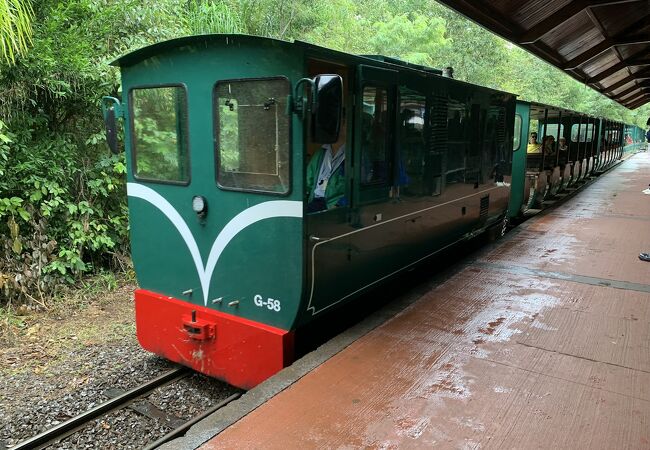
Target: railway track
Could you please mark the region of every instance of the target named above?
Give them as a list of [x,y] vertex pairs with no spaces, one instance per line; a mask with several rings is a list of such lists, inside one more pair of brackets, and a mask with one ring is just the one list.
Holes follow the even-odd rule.
[[[190,376],[194,372],[184,367],[179,367],[168,371],[157,377],[94,407],[51,428],[19,443],[12,447],[11,450],[42,449],[59,441],[84,428],[87,424],[96,419],[128,406],[135,400],[142,398],[150,394],[155,390],[181,380]],[[182,435],[193,425],[208,415],[221,408],[239,397],[241,393],[235,393],[221,402],[174,429],[153,443],[148,445],[145,449],[154,449],[166,442]]]

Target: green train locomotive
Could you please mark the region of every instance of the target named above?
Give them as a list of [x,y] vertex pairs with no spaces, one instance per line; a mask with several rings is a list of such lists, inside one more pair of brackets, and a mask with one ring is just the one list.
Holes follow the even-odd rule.
[[[110,147],[116,149],[116,118],[123,118],[127,166],[127,187],[133,260],[140,288],[135,293],[137,336],[144,349],[246,389],[254,386],[294,361],[294,332],[384,280],[451,245],[494,226],[502,226],[507,217],[519,214],[527,200],[523,194],[529,180],[548,178],[541,165],[535,178],[518,157],[514,177],[512,167],[516,99],[514,95],[454,80],[436,70],[381,56],[355,56],[308,44],[241,35],[205,35],[167,41],[135,51],[114,62],[121,68],[123,97],[102,100]],[[519,126],[517,137],[525,143],[528,130]]]

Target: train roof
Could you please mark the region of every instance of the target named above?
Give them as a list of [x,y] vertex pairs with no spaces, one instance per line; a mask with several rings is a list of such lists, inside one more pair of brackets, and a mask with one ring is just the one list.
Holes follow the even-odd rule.
[[549,109],[549,118],[557,118],[560,111],[563,115],[567,114],[572,115],[595,118],[599,117],[591,114],[581,112],[549,104],[546,104],[538,102],[522,100],[518,100],[516,102],[529,105],[531,114],[531,116],[544,116],[545,109]]
[[[126,54],[110,63],[114,66],[125,67],[137,64],[149,58],[171,50],[186,47],[201,47],[216,43],[224,43],[229,45],[244,41],[262,43],[288,48],[301,48],[323,56],[335,56],[339,59],[351,63],[368,64],[381,67],[403,70],[423,76],[442,76],[441,70],[404,61],[397,58],[380,55],[355,55],[331,49],[307,42],[298,40],[292,42],[265,37],[241,34],[206,34],[188,36],[164,41],[141,48]],[[518,100],[520,102],[529,104],[532,111],[538,111],[541,115],[546,108],[553,110],[549,117],[556,117],[559,110],[564,114],[580,115],[588,117],[597,117],[593,115],[543,103]],[[471,86],[481,86],[465,82],[457,79],[447,78],[451,82]],[[516,96],[515,94],[488,87],[482,86],[480,87],[495,92]]]
[[[423,76],[442,76],[442,70],[407,62],[397,58],[380,55],[356,55],[331,49],[307,42],[296,40],[292,42],[265,37],[242,34],[204,34],[187,36],[160,42],[136,50],[126,54],[112,61],[111,65],[121,67],[128,67],[139,63],[146,59],[174,49],[185,47],[199,47],[224,42],[228,45],[243,41],[263,43],[288,48],[302,48],[326,56],[335,56],[347,62],[365,64],[392,69],[403,70]],[[516,96],[516,94],[451,78],[445,78],[452,82],[470,86],[477,86],[495,92]]]
[[226,45],[230,44],[230,39],[242,39],[246,40],[271,42],[281,46],[286,46],[292,44],[289,42],[271,38],[264,38],[256,36],[239,34],[205,34],[203,35],[191,35],[159,42],[148,46],[143,47],[121,56],[110,63],[112,66],[126,67],[134,65],[146,59],[160,54],[173,49],[192,46],[198,47],[212,43],[225,41]]
[[[518,100],[516,102],[529,105],[530,109],[531,118],[539,118],[545,116],[545,109],[549,109],[548,118],[554,119],[558,118],[560,112],[564,115],[581,116],[590,118],[611,120],[605,117],[595,115],[548,104],[538,102],[522,100]],[[625,123],[619,120],[612,120],[613,122]]]

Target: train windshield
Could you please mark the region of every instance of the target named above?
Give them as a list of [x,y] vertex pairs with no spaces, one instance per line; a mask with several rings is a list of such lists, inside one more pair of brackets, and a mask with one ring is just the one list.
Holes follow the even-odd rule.
[[289,131],[290,121],[287,105],[287,99],[290,92],[290,84],[286,78],[270,78],[268,79],[248,79],[217,82],[214,92],[214,109],[217,164],[217,181],[219,186],[224,189],[285,194],[290,190],[290,135]]
[[133,120],[132,137],[134,150],[135,176],[139,179],[158,182],[184,184],[189,183],[189,173],[187,135],[187,104],[185,88],[178,86],[165,86],[152,88],[135,88],[130,91],[130,102]]

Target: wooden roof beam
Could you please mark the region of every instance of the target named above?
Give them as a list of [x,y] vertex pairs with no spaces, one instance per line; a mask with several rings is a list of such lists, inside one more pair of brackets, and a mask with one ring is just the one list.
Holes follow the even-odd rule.
[[574,0],[556,12],[532,27],[521,35],[518,39],[518,44],[532,44],[543,37],[546,34],[550,32],[564,23],[572,17],[589,7],[587,0]]
[[626,100],[625,105],[633,105],[638,103],[647,97],[650,96],[650,92],[641,92],[639,95],[632,97],[627,101]]
[[646,88],[643,88],[634,94],[633,94],[628,97],[618,101],[621,103],[624,104],[634,103],[635,102],[641,97],[648,94],[648,89],[650,89],[650,86]]
[[501,15],[495,8],[490,5],[490,2],[478,2],[471,0],[441,0],[441,2],[481,26],[512,41],[514,36],[522,29],[508,18]]
[[[591,21],[598,29],[601,34],[604,38],[609,38],[610,36],[598,18],[594,13],[592,9],[587,9],[586,12],[588,16]],[[612,49],[616,56],[619,61],[624,60],[623,56],[619,50],[615,45]],[[629,76],[633,74],[628,66],[626,70]]]
[[631,92],[620,98],[614,98],[614,100],[622,104],[628,103],[632,101],[640,95],[647,93],[647,92],[650,88],[650,86],[637,86],[634,91]]
[[521,35],[519,37],[517,41],[520,44],[532,44],[576,15],[585,10],[595,7],[612,5],[635,2],[639,0],[574,0],[553,14],[532,27]]
[[633,81],[638,80],[650,78],[650,68],[645,69],[630,75],[615,83],[601,90],[602,93],[606,93],[611,92]]
[[[630,45],[650,42],[650,36],[646,35],[638,36],[634,36],[634,32],[638,32],[638,28],[648,24],[648,16],[643,16],[629,25],[614,36],[607,36],[601,32],[606,39],[600,43],[567,62],[562,67],[563,70],[575,69],[576,68],[615,46],[620,45]],[[599,24],[595,24],[597,27]]]
[[635,109],[641,106],[646,103],[650,102],[650,94],[645,94],[645,95],[641,97],[635,102],[627,105],[626,107],[630,109]]
[[622,45],[632,45],[637,44],[650,43],[650,36],[643,36],[643,37],[611,38],[606,39],[598,44],[569,61],[562,66],[562,70],[568,70],[576,68],[596,57],[615,46]]
[[[637,54],[625,59],[603,71],[588,79],[586,81],[587,84],[594,84],[599,83],[610,76],[621,70],[625,69],[626,67],[639,66],[646,66],[650,65],[650,57],[643,58],[639,58]],[[645,50],[638,54],[646,54]]]
[[650,87],[650,82],[645,82],[637,84],[632,87],[612,96],[611,98],[617,101],[622,102],[624,101],[624,97],[625,97],[634,92],[641,89],[646,89],[644,88]]

